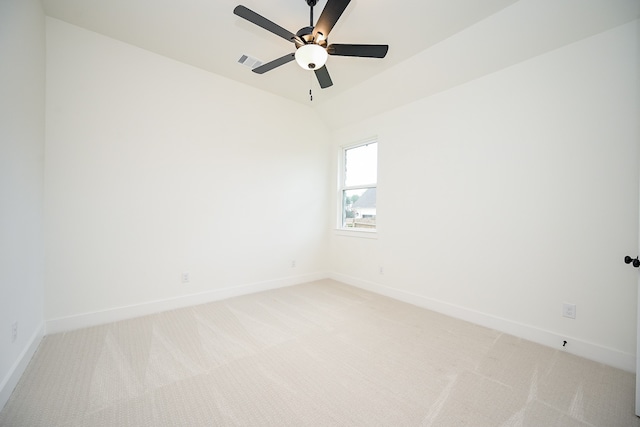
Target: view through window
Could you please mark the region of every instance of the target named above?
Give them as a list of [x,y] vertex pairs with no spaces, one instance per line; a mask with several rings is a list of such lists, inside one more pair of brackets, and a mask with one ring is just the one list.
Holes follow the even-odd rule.
[[377,178],[377,141],[369,141],[369,142],[345,148],[343,152],[343,169],[341,179],[341,195],[342,201],[341,206],[342,228],[351,229],[376,230],[376,200]]

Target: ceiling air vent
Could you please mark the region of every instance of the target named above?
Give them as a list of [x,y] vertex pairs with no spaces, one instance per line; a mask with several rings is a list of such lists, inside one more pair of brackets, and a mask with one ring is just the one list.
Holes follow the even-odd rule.
[[261,65],[262,63],[263,62],[255,58],[251,57],[247,55],[242,55],[238,61],[238,63],[239,63],[248,67],[252,69]]

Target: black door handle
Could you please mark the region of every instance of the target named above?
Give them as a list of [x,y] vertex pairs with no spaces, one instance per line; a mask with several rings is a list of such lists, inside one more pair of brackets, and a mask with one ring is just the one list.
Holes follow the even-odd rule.
[[633,267],[637,268],[640,267],[640,259],[637,257],[634,259],[632,259],[629,255],[625,256],[624,261],[627,265],[628,264],[632,263]]

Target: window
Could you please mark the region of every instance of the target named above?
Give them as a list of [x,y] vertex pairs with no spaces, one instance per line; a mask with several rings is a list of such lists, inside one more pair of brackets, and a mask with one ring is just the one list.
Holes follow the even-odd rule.
[[357,229],[361,231],[376,229],[376,201],[377,179],[377,141],[371,140],[364,143],[344,148],[342,154],[342,168],[340,182],[341,229]]

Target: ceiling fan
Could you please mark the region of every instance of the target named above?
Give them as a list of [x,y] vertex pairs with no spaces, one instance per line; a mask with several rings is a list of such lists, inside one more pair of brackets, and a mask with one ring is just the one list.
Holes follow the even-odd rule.
[[252,69],[256,73],[261,74],[294,60],[304,69],[314,71],[321,88],[326,88],[334,85],[325,64],[329,55],[374,58],[385,58],[389,45],[353,44],[328,44],[328,35],[350,2],[350,0],[328,0],[315,26],[313,22],[313,8],[318,0],[305,0],[310,8],[310,25],[299,30],[296,34],[292,33],[244,6],[240,5],[233,10],[235,14],[295,44],[296,51]]

